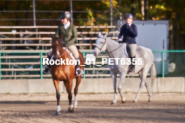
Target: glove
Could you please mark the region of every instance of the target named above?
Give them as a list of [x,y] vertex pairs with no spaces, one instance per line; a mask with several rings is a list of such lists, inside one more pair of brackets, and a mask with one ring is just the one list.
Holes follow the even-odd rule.
[[123,40],[120,38],[119,37],[118,42],[121,42]]

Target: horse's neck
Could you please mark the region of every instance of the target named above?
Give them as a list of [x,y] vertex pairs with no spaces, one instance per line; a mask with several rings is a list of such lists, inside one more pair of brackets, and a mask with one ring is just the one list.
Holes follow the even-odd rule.
[[120,48],[120,44],[117,42],[111,39],[107,39],[107,50],[109,54],[108,53],[109,57],[115,57],[119,56],[119,53],[121,52],[117,52],[121,49],[122,45]]
[[60,51],[61,57],[62,59],[63,57],[63,59],[67,57],[67,52],[65,48],[67,47],[63,48],[65,47],[61,47]]

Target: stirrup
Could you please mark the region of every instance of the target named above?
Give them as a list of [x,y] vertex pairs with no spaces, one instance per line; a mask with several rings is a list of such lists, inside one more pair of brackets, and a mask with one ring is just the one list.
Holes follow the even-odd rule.
[[76,71],[76,75],[79,76],[83,75],[83,70],[79,68],[77,68]]
[[44,74],[49,73],[50,69],[49,66],[45,66],[43,72]]

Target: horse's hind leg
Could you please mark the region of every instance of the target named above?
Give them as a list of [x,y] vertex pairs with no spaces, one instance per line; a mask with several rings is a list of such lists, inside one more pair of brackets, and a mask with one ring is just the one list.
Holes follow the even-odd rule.
[[149,103],[151,101],[151,97],[152,95],[149,87],[148,86],[147,82],[145,82],[145,86],[147,90],[149,98],[148,101]]
[[[150,88],[148,86],[147,82],[145,80],[145,86],[147,90],[149,98],[148,102],[152,101],[151,100],[151,96],[152,96]],[[142,71],[139,72],[140,79],[142,79]]]
[[79,77],[76,77],[76,85],[74,91],[74,95],[75,95],[74,99],[73,108],[73,112],[76,112],[77,106],[77,99],[78,87],[81,81],[81,76],[77,76]]
[[[143,86],[145,84],[146,87],[145,81],[147,76],[147,74],[149,71],[150,65],[145,65],[143,69],[139,74],[140,74],[140,78],[141,80],[139,90],[134,100],[134,102],[137,102],[138,99]],[[147,87],[148,87],[148,86],[147,85]]]
[[60,106],[60,98],[59,85],[59,80],[53,80],[53,81],[56,91],[57,105],[56,115],[60,114],[61,109]]

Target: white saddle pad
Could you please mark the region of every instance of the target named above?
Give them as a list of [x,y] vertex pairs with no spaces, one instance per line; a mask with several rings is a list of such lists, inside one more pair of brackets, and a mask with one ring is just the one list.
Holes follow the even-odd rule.
[[74,56],[71,51],[67,50],[69,49],[65,47],[62,48],[65,49],[70,56],[73,60],[76,60]]
[[[70,51],[65,47],[62,48],[67,51],[67,52],[73,60],[77,60],[74,58],[74,56],[71,51]],[[54,55],[53,56],[52,54],[51,59],[53,59]]]

